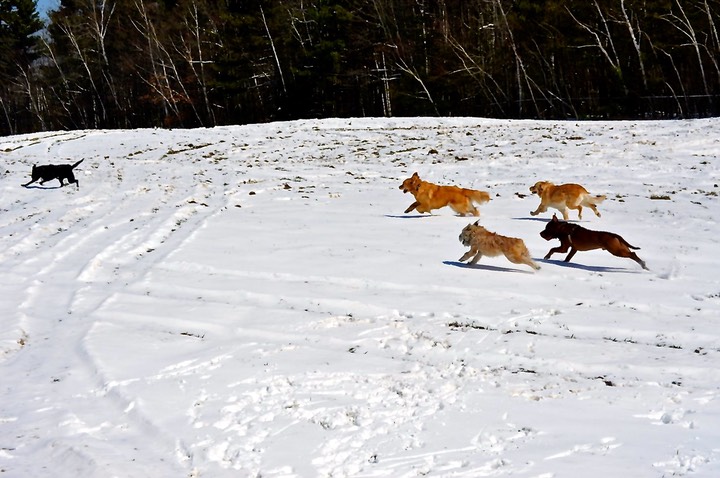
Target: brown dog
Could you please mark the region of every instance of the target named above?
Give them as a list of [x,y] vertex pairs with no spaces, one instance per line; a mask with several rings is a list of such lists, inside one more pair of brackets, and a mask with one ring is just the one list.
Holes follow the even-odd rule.
[[529,214],[534,216],[542,212],[546,212],[548,207],[558,209],[562,213],[564,220],[568,220],[568,209],[578,209],[578,218],[582,220],[582,206],[590,207],[598,217],[602,216],[595,206],[607,198],[603,195],[591,195],[583,186],[576,184],[570,184],[556,185],[547,181],[539,181],[529,188],[531,192],[538,195],[541,201],[537,209]]
[[618,234],[608,232],[587,230],[579,225],[558,220],[554,214],[552,220],[547,223],[545,228],[540,234],[545,240],[560,239],[561,245],[551,249],[543,259],[547,259],[555,252],[565,253],[570,248],[570,252],[563,261],[568,263],[577,251],[585,251],[597,249],[603,249],[618,257],[630,258],[640,264],[642,268],[648,270],[644,261],[639,258],[631,249],[640,249],[631,245]]
[[459,240],[464,245],[472,248],[458,260],[462,262],[474,256],[469,264],[476,264],[480,259],[484,255],[492,257],[503,255],[510,261],[517,264],[525,264],[537,270],[540,268],[532,259],[526,246],[521,239],[503,236],[486,230],[477,220],[474,224],[469,224],[464,228],[459,236]]
[[479,211],[473,206],[473,202],[479,204],[490,201],[490,196],[487,192],[476,190],[461,188],[454,186],[442,186],[421,180],[416,171],[410,178],[405,179],[399,188],[405,193],[409,192],[413,194],[415,201],[403,212],[408,213],[415,209],[420,213],[430,212],[432,210],[441,208],[445,206],[449,206],[457,213],[461,215],[465,215],[469,213],[479,217]]

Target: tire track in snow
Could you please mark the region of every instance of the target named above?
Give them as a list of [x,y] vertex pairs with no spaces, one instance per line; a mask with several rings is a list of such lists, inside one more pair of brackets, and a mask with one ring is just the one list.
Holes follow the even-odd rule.
[[[36,449],[36,453],[62,453],[72,455],[82,468],[127,470],[122,455],[132,460],[133,450],[115,450],[107,463],[96,462],[105,441],[112,442],[120,435],[137,435],[128,442],[141,443],[154,436],[155,446],[173,451],[178,446],[174,437],[163,433],[138,407],[108,384],[103,372],[86,348],[86,338],[93,326],[93,314],[113,293],[141,280],[144,273],[201,225],[205,217],[225,205],[225,199],[205,183],[199,183],[184,191],[184,180],[180,187],[161,184],[167,176],[162,162],[135,164],[152,182],[134,193],[118,187],[125,174],[108,161],[86,159],[82,166],[110,177],[106,182],[85,181],[79,173],[82,189],[25,190],[28,201],[24,207],[13,209],[14,217],[6,219],[3,227],[16,231],[12,247],[4,250],[4,261],[19,280],[16,295],[3,301],[3,307],[12,311],[23,345],[14,354],[4,353],[5,360],[12,360],[15,366],[33,371],[28,383],[44,384],[38,388],[26,386],[22,392],[26,412],[9,426],[8,435],[22,437],[31,432],[25,429],[22,417],[42,414],[48,432],[36,434],[36,438],[18,449],[16,453],[28,453],[28,446]],[[42,345],[47,342],[68,344],[62,356],[55,356]],[[115,411],[101,410],[93,406],[99,396],[106,396]],[[51,430],[58,426],[64,431],[62,438],[54,438],[50,448],[45,443],[45,436],[53,437]],[[47,315],[47,309],[55,310],[55,320],[39,322],[35,317]],[[22,226],[33,215],[38,224],[25,231]],[[54,140],[45,150],[63,149],[62,141]],[[61,201],[51,205],[43,194],[60,196]],[[95,390],[83,392],[83,385],[95,383]],[[114,423],[112,417],[125,416],[125,423]],[[2,389],[0,397],[9,391],[18,399],[17,390]],[[46,383],[52,384],[53,393],[46,392]],[[153,203],[166,206],[152,209]],[[64,350],[54,346],[49,350]]]

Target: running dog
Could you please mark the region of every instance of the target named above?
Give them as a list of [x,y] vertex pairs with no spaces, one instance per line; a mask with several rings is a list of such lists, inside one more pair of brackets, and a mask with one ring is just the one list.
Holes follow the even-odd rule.
[[484,255],[492,257],[503,255],[510,261],[516,264],[525,264],[536,270],[541,269],[532,259],[526,246],[522,240],[518,238],[507,237],[488,231],[476,221],[474,224],[469,224],[464,228],[459,236],[459,240],[464,245],[472,248],[459,259],[460,263],[472,257],[470,264],[476,264],[480,259]]
[[564,253],[571,249],[563,262],[569,262],[577,251],[585,251],[597,249],[603,249],[618,257],[630,258],[641,265],[643,269],[648,270],[646,264],[630,249],[640,249],[629,243],[619,235],[611,232],[588,230],[579,225],[559,220],[554,214],[552,219],[547,223],[545,228],[540,234],[545,240],[558,239],[562,242],[559,246],[551,249],[543,259],[547,259],[555,252]]
[[410,178],[405,179],[399,188],[405,193],[410,192],[416,199],[404,212],[408,213],[416,209],[420,213],[424,213],[447,206],[460,215],[465,215],[469,213],[475,216],[479,216],[479,211],[472,203],[481,204],[487,202],[491,199],[488,192],[462,188],[455,186],[442,186],[421,180],[416,171]]
[[562,213],[565,222],[568,220],[569,209],[577,209],[578,213],[578,218],[582,220],[582,206],[591,208],[598,217],[602,216],[595,206],[607,198],[603,195],[592,195],[582,186],[578,184],[568,184],[556,185],[547,181],[539,181],[529,188],[532,194],[537,194],[540,198],[541,202],[537,209],[529,214],[534,216],[547,211],[548,206],[557,209]]
[[71,165],[66,164],[60,165],[40,165],[42,166],[33,165],[31,173],[31,181],[21,186],[26,187],[39,180],[41,185],[48,181],[55,179],[59,179],[61,188],[65,185],[63,180],[67,179],[69,184],[75,183],[79,190],[79,182],[75,177],[73,171],[83,160],[82,158],[81,160]]

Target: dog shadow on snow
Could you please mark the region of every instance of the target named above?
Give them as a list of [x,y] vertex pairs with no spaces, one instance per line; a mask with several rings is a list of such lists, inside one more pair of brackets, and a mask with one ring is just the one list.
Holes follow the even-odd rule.
[[[583,270],[590,272],[607,273],[626,273],[637,274],[641,272],[621,267],[592,266],[575,263],[569,263],[559,260],[533,259],[537,262],[540,263],[568,268]],[[505,272],[529,274],[542,274],[542,269],[538,271],[501,267],[484,264],[470,264],[457,261],[443,261],[443,264],[461,268],[482,270],[496,272]]]
[[20,185],[26,189],[35,189],[46,190],[61,189],[61,186],[48,186],[34,185],[30,185],[24,186],[26,185]]
[[484,264],[470,264],[457,261],[443,261],[443,264],[456,267],[468,269],[473,269],[490,271],[497,272],[507,272],[516,273],[533,274],[533,271],[529,270],[525,270],[510,268],[501,267]]
[[640,271],[627,268],[618,267],[598,266],[585,265],[583,264],[569,262],[565,262],[562,260],[540,259],[536,259],[536,261],[546,264],[550,264],[561,267],[584,270],[591,272],[625,273],[631,273],[633,274],[640,273]]
[[[550,222],[552,218],[542,217],[513,217],[512,220],[519,221],[528,221],[544,223]],[[586,219],[569,218],[567,222],[576,223],[590,223],[593,221],[585,220]]]
[[541,222],[546,223],[544,222],[549,222],[550,219],[548,219],[544,217],[529,217],[523,216],[525,217],[514,217],[510,219],[514,220],[529,221]]
[[417,214],[409,215],[411,214],[403,215],[391,215],[387,214],[384,216],[388,218],[401,219],[417,219],[430,218],[435,216],[431,214],[427,215],[415,215]]

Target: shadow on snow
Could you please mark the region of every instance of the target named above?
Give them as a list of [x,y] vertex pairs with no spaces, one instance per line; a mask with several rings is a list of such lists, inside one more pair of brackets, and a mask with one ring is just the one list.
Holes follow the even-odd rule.
[[461,268],[483,270],[499,272],[525,273],[530,274],[534,273],[530,270],[525,270],[510,268],[501,267],[483,264],[470,264],[464,263],[457,261],[443,261],[443,264]]

